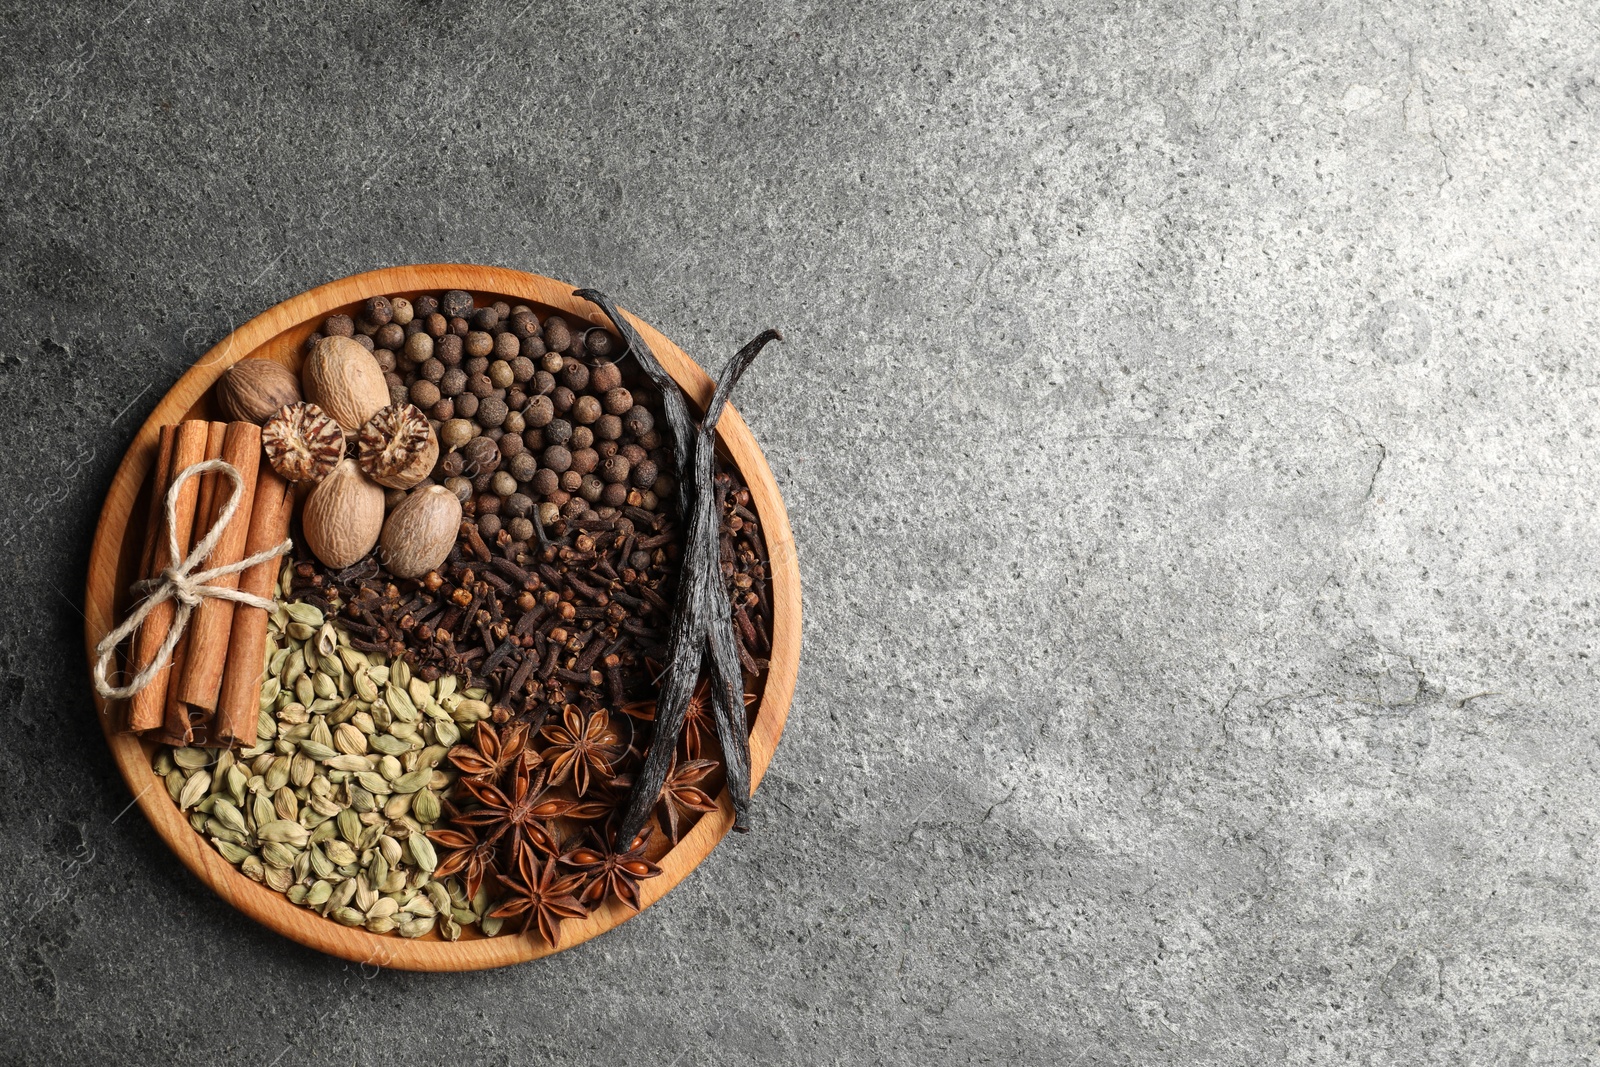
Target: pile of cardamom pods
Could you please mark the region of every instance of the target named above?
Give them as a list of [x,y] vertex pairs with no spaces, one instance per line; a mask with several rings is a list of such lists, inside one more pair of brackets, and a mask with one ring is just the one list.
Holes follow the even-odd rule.
[[441,817],[441,801],[456,777],[444,758],[464,728],[491,715],[483,690],[455,691],[456,677],[445,675],[432,684],[412,676],[406,662],[349,648],[348,637],[310,603],[280,603],[270,621],[257,745],[240,751],[161,747],[153,755],[153,769],[194,828],[243,874],[344,925],[415,938],[433,931],[452,941],[470,924],[492,937],[503,921],[489,916],[486,893],[469,899],[458,878],[433,879],[438,857],[425,834]]

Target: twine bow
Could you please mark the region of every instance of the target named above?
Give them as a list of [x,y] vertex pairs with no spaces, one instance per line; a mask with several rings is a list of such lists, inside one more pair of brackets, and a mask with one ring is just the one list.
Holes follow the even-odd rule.
[[[177,501],[181,485],[191,477],[213,471],[221,472],[231,483],[230,492],[212,528],[184,559],[165,568],[157,578],[136,582],[129,590],[137,595],[148,594],[119,626],[97,642],[93,678],[95,688],[105,700],[126,699],[146,687],[166,666],[195,609],[207,596],[230,600],[270,612],[276,607],[273,601],[233,588],[208,584],[214,580],[274,559],[293,545],[289,540],[236,562],[196,572],[195,568],[211,554],[236,512],[243,487],[243,477],[236,468],[222,459],[211,459],[186,467],[174,480],[166,497],[165,514],[169,559],[177,560],[179,551],[175,530]],[[123,687],[113,687],[106,676],[117,646],[135,631],[157,605],[170,599],[177,602],[173,621],[153,660]]]

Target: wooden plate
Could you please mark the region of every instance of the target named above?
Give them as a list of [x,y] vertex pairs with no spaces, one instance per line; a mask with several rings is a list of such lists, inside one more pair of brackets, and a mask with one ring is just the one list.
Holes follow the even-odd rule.
[[[231,333],[179,379],[140,429],[114,477],[102,509],[89,564],[86,603],[86,639],[90,651],[122,614],[142,543],[146,479],[155,454],[159,427],[185,419],[213,417],[210,388],[226,368],[245,356],[268,357],[298,371],[303,341],[330,313],[354,313],[367,297],[460,289],[559,312],[570,320],[608,326],[599,309],[572,296],[573,286],[545,277],[494,267],[436,264],[380,269],[326,284],[275,306]],[[433,935],[415,941],[343,927],[244,877],[191,828],[150,768],[151,743],[117,730],[122,712],[96,697],[101,723],[118,766],[143,812],[178,857],[231,905],[279,933],[318,950],[353,961],[410,970],[455,971],[497,967],[554,953],[535,933],[446,942]],[[718,424],[719,441],[746,480],[765,533],[770,557],[774,613],[771,657],[751,735],[752,781],[759,784],[779,741],[796,683],[800,640],[800,582],[792,531],[770,468],[743,419],[730,406]],[[715,812],[706,814],[661,862],[664,874],[641,884],[641,903],[646,907],[668,892],[713,850],[733,822],[726,789]],[[654,328],[628,315],[667,371],[680,383],[691,402],[702,407],[711,395],[712,381],[696,363]],[[620,924],[635,913],[612,901],[583,921],[567,920],[561,927],[561,949],[569,948]]]

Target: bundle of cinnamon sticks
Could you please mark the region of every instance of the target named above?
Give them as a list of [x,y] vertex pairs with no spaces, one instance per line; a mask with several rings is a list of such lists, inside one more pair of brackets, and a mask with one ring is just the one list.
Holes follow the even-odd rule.
[[[207,569],[234,563],[284,542],[292,509],[292,487],[262,461],[261,430],[253,423],[192,420],[162,428],[151,478],[151,499],[139,577],[153,580],[189,553],[220,518],[230,487],[224,472],[207,472],[183,482],[169,512],[166,502],[171,488],[182,470],[208,459],[222,459],[239,471],[241,485],[238,509],[200,569]],[[132,697],[128,711],[128,730],[153,733],[160,742],[181,746],[255,745],[267,628],[267,611],[209,595],[194,609],[166,667]],[[151,664],[174,624],[176,603],[170,600],[154,605],[131,644],[128,667],[135,674]],[[212,581],[270,600],[280,569],[276,558]]]

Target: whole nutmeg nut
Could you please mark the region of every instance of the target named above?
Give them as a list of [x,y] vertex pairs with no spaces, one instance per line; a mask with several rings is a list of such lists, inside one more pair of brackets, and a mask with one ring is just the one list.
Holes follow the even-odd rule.
[[331,568],[343,569],[362,559],[376,544],[384,526],[385,500],[384,490],[364,475],[354,460],[345,458],[309,495],[302,510],[302,527],[306,543],[320,561]]
[[236,363],[224,373],[215,386],[215,397],[222,414],[228,421],[243,421],[262,425],[283,407],[298,403],[302,398],[298,378],[286,367],[269,359],[247,358]]
[[280,476],[291,482],[313,482],[322,480],[334,470],[344,456],[345,446],[344,432],[336,421],[315,404],[301,402],[286,406],[266,421],[262,431],[262,446],[269,463]]
[[358,440],[358,461],[362,470],[378,484],[392,489],[409,489],[427,477],[437,462],[439,455],[439,441],[423,412],[411,403],[385,407],[372,416],[362,428]]
[[380,365],[371,352],[347,337],[325,337],[307,357],[302,374],[307,399],[321,407],[349,433],[357,432],[377,411],[390,403],[390,392]]
[[443,565],[455,543],[463,517],[462,505],[456,494],[444,486],[433,485],[413,492],[391,512],[382,529],[380,555],[383,565],[397,578],[417,578]]

